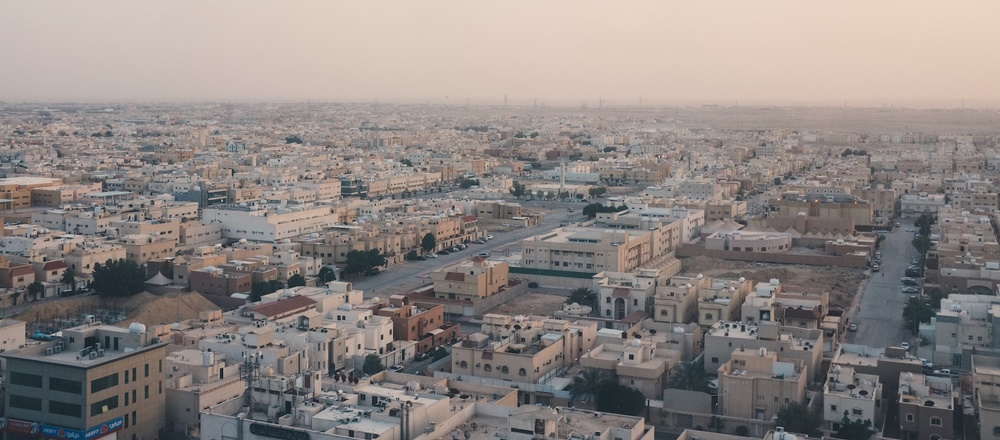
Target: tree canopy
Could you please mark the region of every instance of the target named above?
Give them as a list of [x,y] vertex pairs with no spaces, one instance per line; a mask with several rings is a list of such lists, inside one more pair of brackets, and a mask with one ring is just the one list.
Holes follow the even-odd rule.
[[929,298],[919,295],[915,295],[909,299],[904,307],[903,312],[903,318],[905,327],[915,335],[918,333],[918,323],[929,323],[934,314],[934,310],[932,306]]
[[379,356],[375,354],[368,354],[365,358],[362,368],[363,372],[368,375],[372,375],[385,370],[385,366],[382,362]]
[[93,278],[91,286],[100,296],[123,297],[128,297],[143,291],[146,278],[146,271],[135,262],[124,259],[108,260],[102,265],[96,263],[92,274]]
[[678,365],[672,377],[669,387],[679,389],[706,392],[708,391],[708,379],[704,369],[703,358],[697,361],[683,362]]
[[588,193],[590,197],[600,197],[607,193],[607,188],[603,186],[599,186],[599,187],[588,188]]
[[833,437],[846,440],[867,440],[873,435],[872,427],[872,423],[870,419],[864,420],[860,419],[850,420],[848,411],[845,410],[843,417],[840,423],[840,429],[835,432]]
[[297,144],[302,144],[303,142],[299,135],[290,135],[285,138],[285,140],[286,144],[290,144],[294,143]]
[[519,199],[528,193],[525,185],[517,181],[513,181],[513,186],[509,190],[510,194]]
[[627,210],[627,206],[623,205],[617,207],[609,206],[605,206],[600,203],[592,203],[585,206],[582,213],[591,219],[595,218],[598,213],[604,213],[619,212]]
[[596,392],[596,410],[601,411],[635,416],[640,414],[646,409],[646,398],[639,390],[620,384],[615,379],[609,379],[601,382],[598,386]]
[[306,281],[304,276],[300,274],[296,274],[288,278],[288,288],[295,287],[304,286],[306,285]]
[[597,295],[591,289],[583,287],[572,290],[566,302],[568,304],[576,303],[583,306],[597,307],[596,306]]
[[272,293],[284,287],[283,282],[276,280],[271,280],[266,282],[254,283],[251,287],[250,300],[253,302],[260,301],[261,297]]
[[385,256],[376,249],[372,249],[367,251],[353,250],[349,252],[346,256],[345,274],[355,275],[363,273],[376,267],[386,266],[387,262]]
[[781,408],[777,413],[776,424],[785,428],[786,432],[805,434],[811,437],[819,437],[820,435],[818,428],[822,425],[822,418],[817,412],[813,412],[806,406],[797,402],[792,402]]
[[62,276],[60,281],[64,284],[68,285],[69,289],[75,289],[75,272],[71,267],[67,267]]
[[336,280],[336,273],[334,269],[328,266],[324,266],[319,270],[318,274],[318,278],[321,283],[325,283]]
[[593,400],[598,386],[607,379],[603,371],[599,369],[590,367],[585,369],[578,375],[574,377],[569,387],[570,396],[570,400],[582,400],[586,401]]
[[433,233],[427,232],[423,237],[421,243],[421,247],[425,252],[429,252],[433,251],[436,247],[436,238]]

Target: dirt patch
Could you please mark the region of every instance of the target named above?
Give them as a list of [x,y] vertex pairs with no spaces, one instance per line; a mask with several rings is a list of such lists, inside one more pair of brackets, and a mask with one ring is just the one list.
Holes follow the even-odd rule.
[[566,296],[540,292],[529,292],[487,311],[486,313],[492,313],[510,315],[537,315],[550,316],[557,310],[561,310],[566,300]]
[[199,311],[218,309],[213,303],[198,293],[192,292],[173,293],[160,296],[143,292],[128,298],[120,299],[104,299],[98,296],[72,297],[29,305],[17,318],[26,321],[30,328],[64,328],[82,323],[84,315],[91,314],[103,322],[123,326],[135,321],[153,325],[177,322],[178,317],[182,320],[198,318]]
[[751,263],[725,260],[699,256],[682,260],[682,270],[684,275],[702,274],[714,277],[736,279],[742,277],[757,282],[766,282],[772,279],[779,279],[783,284],[809,288],[818,288],[830,290],[830,306],[846,308],[851,305],[866,274],[865,270],[857,268],[829,267]]

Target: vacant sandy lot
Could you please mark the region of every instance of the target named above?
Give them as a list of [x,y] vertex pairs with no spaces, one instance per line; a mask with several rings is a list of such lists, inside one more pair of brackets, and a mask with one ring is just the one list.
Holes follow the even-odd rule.
[[799,265],[759,264],[702,257],[682,259],[682,274],[692,276],[698,274],[709,276],[734,279],[743,277],[756,282],[766,282],[775,277],[783,283],[808,289],[822,288],[830,290],[830,304],[834,307],[848,307],[856,295],[860,284],[866,275],[866,271],[858,268],[823,267]]
[[511,315],[534,315],[551,316],[554,311],[561,309],[566,300],[566,296],[548,293],[536,292],[530,292],[523,295],[519,295],[505,304],[500,305],[486,312],[491,313]]

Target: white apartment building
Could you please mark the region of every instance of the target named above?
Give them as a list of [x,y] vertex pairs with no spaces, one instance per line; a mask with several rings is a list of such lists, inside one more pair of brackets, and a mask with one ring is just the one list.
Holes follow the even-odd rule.
[[235,205],[215,206],[203,209],[203,222],[207,224],[218,223],[222,225],[222,234],[224,238],[269,242],[275,242],[305,234],[318,233],[337,223],[337,216],[329,206],[315,206],[307,204],[299,206],[285,206],[274,208],[257,205],[241,206]]

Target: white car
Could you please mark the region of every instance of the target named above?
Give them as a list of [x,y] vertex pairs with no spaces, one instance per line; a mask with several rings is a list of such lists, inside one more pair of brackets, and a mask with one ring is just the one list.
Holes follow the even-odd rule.
[[438,255],[434,253],[431,253],[426,255],[427,258],[438,258]]
[[907,342],[902,342],[900,345],[900,347],[904,348],[904,350],[909,350],[910,348],[910,344]]
[[486,238],[486,240],[491,240],[495,237],[492,235],[487,235]]

